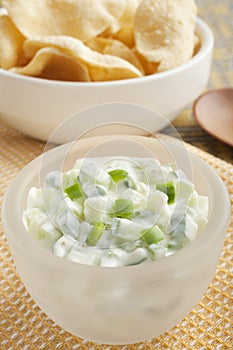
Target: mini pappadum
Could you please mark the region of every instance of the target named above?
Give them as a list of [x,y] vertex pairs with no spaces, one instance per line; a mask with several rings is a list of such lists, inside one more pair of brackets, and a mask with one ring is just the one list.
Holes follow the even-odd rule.
[[143,68],[139,60],[132,50],[124,44],[118,40],[98,37],[94,38],[87,42],[87,44],[91,49],[103,54],[116,56],[121,58],[129,62],[139,69],[143,74],[144,72]]
[[143,0],[139,5],[135,17],[135,23],[134,28],[136,47],[137,51],[150,62],[155,62],[159,63],[158,67],[158,71],[162,71],[167,70],[182,64],[192,57],[194,49],[195,41],[194,32],[195,32],[196,6],[194,0],[155,0]]
[[21,67],[16,67],[11,69],[12,72],[24,75],[54,80],[69,81],[90,81],[90,79],[87,68],[69,56],[65,54],[59,50],[52,47],[46,47],[39,50],[35,55],[28,65]]
[[55,0],[3,0],[2,3],[7,10],[12,20],[22,33],[28,38],[32,38],[36,36],[61,35],[65,35],[78,38],[83,41],[85,41],[96,36],[112,25],[117,24],[119,19],[123,14],[126,4],[126,0],[117,1],[113,0]]
[[122,58],[110,55],[104,55],[92,50],[82,42],[80,40],[66,36],[50,36],[37,37],[31,40],[26,40],[23,47],[26,57],[31,58],[35,55],[38,50],[44,47],[54,47],[69,55],[83,65],[87,67],[90,77],[92,81],[103,81],[133,78],[142,76],[142,73],[132,64]]
[[104,81],[128,79],[154,74],[174,68],[188,61],[200,48],[201,42],[195,32],[197,7],[194,0],[2,0],[3,14],[0,18],[0,68],[9,69],[14,67],[13,71],[17,73],[49,79],[76,81]]
[[25,39],[25,37],[20,33],[11,20],[9,16],[5,15],[0,16],[0,66],[4,69],[9,69],[14,66],[18,65],[20,62],[20,58],[22,45]]

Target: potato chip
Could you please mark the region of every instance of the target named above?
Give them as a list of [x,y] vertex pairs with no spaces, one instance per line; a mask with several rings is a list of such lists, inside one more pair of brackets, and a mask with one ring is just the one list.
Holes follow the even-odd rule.
[[83,41],[85,41],[96,36],[102,32],[108,27],[118,23],[118,19],[122,16],[126,5],[126,0],[117,1],[113,0],[55,0],[2,0],[3,5],[7,10],[14,23],[27,38],[31,38],[35,36],[64,35],[75,37]]
[[25,54],[28,58],[32,58],[38,50],[44,47],[52,47],[60,49],[63,52],[71,56],[71,57],[87,67],[92,81],[100,81],[115,80],[139,77],[143,74],[133,65],[127,61],[121,58],[110,55],[104,55],[92,50],[82,42],[77,39],[65,36],[45,36],[43,37],[38,37],[31,40],[26,40],[23,47]]
[[161,0],[143,0],[139,5],[135,17],[135,27],[134,27],[136,47],[138,52],[151,62],[159,62],[158,71],[163,71],[177,66],[187,61],[192,56],[194,47],[194,36],[196,12],[196,6],[194,0],[169,0],[165,1]]
[[5,69],[8,69],[19,64],[20,62],[20,57],[22,45],[25,39],[24,36],[20,33],[11,20],[7,15],[2,15],[0,18],[0,66]]
[[132,50],[127,47],[126,45],[121,42],[117,40],[98,37],[92,39],[86,43],[91,49],[105,55],[111,55],[116,56],[122,58],[127,61],[134,65],[136,67],[144,74],[144,71],[142,66],[139,60]]
[[37,77],[54,80],[69,81],[90,81],[90,79],[87,68],[69,56],[57,49],[51,47],[47,48],[43,48],[38,51],[28,65],[21,67],[15,67],[11,69],[11,71],[20,74],[30,76]]

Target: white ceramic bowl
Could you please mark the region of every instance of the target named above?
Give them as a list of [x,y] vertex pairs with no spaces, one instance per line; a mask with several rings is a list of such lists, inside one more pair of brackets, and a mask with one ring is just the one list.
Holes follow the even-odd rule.
[[[169,329],[180,321],[188,314],[200,299],[214,275],[224,240],[230,214],[229,198],[224,185],[213,169],[193,154],[186,152],[180,143],[169,141],[164,142],[140,136],[110,137],[101,136],[79,140],[74,146],[66,144],[48,151],[25,167],[12,183],[5,197],[2,212],[3,224],[18,272],[29,292],[41,308],[48,316],[65,329],[81,337],[101,343],[122,344],[143,341],[158,335]],[[76,158],[87,156],[93,147],[97,150],[96,155],[101,156],[105,155],[141,156],[145,149],[165,164],[173,161],[188,174],[194,182],[199,193],[209,197],[210,205],[209,220],[206,227],[196,240],[172,256],[156,261],[128,267],[111,268],[82,265],[58,257],[40,247],[25,230],[22,221],[22,215],[25,208],[28,191],[33,186],[40,186],[40,180],[50,171],[60,169],[64,159],[64,170],[71,168]]]
[[[176,68],[157,74],[140,78],[117,81],[93,83],[65,82],[52,81],[18,75],[2,69],[0,69],[0,115],[6,122],[24,133],[43,140],[47,140],[56,127],[67,118],[83,109],[99,104],[113,102],[122,102],[138,104],[145,107],[154,109],[165,116],[163,127],[177,115],[185,106],[193,101],[202,91],[206,85],[209,76],[212,58],[212,51],[214,42],[212,33],[207,24],[199,18],[197,20],[197,31],[201,39],[202,44],[198,53],[186,63]],[[150,130],[157,131],[162,126],[152,125]],[[112,133],[119,133],[119,129],[113,129]],[[64,142],[61,138],[60,143]]]

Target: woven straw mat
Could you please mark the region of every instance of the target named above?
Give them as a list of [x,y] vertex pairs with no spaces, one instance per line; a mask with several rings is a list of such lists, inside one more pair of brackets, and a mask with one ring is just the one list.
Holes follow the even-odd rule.
[[[199,303],[190,314],[171,330],[158,337],[147,342],[124,346],[116,346],[98,345],[78,338],[67,332],[58,326],[43,313],[35,303],[28,293],[15,269],[12,257],[0,226],[0,350],[6,350],[18,349],[22,350],[57,349],[89,349],[94,350],[101,349],[105,350],[162,349],[201,349],[205,350],[212,349],[233,349],[232,328],[232,306],[233,302],[232,293],[233,264],[232,260],[233,252],[233,211],[230,225],[214,279]],[[30,161],[41,153],[44,147],[43,143],[22,135],[0,122],[0,199],[1,203],[8,186],[19,171]],[[192,146],[188,146],[195,153],[210,164],[218,173],[226,184],[233,203],[233,166]]]

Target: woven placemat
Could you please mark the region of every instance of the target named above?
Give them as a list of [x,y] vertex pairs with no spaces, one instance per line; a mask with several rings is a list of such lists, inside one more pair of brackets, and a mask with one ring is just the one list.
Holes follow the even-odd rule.
[[[232,328],[232,318],[233,290],[232,286],[233,276],[233,211],[230,226],[228,231],[216,274],[211,284],[200,302],[190,314],[175,327],[161,336],[150,341],[129,346],[115,346],[99,345],[80,339],[65,331],[57,325],[44,314],[29,295],[15,269],[12,257],[3,232],[0,226],[0,350],[6,350],[18,349],[22,350],[59,349],[66,350],[73,349],[110,350],[157,349],[161,350],[166,349],[175,350],[185,349],[200,350],[233,349]],[[44,147],[43,143],[25,136],[0,122],[0,204],[11,181],[24,166],[43,151]],[[193,152],[213,166],[222,178],[228,189],[233,204],[233,166],[191,146],[186,146],[191,148]]]

